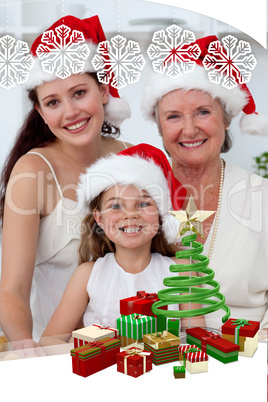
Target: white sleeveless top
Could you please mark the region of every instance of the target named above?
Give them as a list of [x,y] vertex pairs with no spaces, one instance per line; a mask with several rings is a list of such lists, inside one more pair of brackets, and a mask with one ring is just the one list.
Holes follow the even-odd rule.
[[119,266],[114,257],[114,253],[107,253],[104,257],[100,258],[95,262],[90,278],[88,282],[87,289],[90,300],[83,316],[84,326],[88,326],[94,324],[108,325],[111,327],[116,327],[116,319],[120,317],[119,300],[136,295],[137,291],[146,291],[146,293],[156,293],[161,289],[166,288],[163,284],[163,278],[175,275],[169,271],[169,266],[175,263],[171,258],[157,253],[152,253],[152,257],[148,266],[141,272],[134,274],[126,272]]
[[64,198],[61,189],[54,171],[48,160],[42,155],[36,152],[28,152],[28,154],[35,154],[40,156],[47,164],[51,171],[60,195],[60,199],[53,211],[47,216],[40,220],[39,236],[38,240],[31,295],[31,307],[33,319],[33,338],[38,340],[59,303],[61,299],[66,286],[74,271],[78,265],[78,250],[80,239],[81,224],[83,217],[83,213],[77,209],[77,202],[70,199]]

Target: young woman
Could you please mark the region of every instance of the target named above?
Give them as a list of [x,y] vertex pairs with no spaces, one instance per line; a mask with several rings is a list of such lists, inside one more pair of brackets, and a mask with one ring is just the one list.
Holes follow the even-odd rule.
[[[32,109],[27,117],[8,158],[2,174],[1,212],[3,217],[3,249],[2,272],[0,291],[0,324],[9,341],[17,348],[33,347],[37,345],[32,339],[38,340],[61,299],[64,290],[78,263],[78,251],[82,213],[77,204],[76,193],[78,180],[81,173],[98,158],[111,153],[116,153],[129,146],[115,139],[121,122],[130,115],[127,101],[120,99],[116,89],[99,83],[93,70],[90,59],[86,61],[83,71],[63,79],[43,71],[36,52],[42,41],[42,34],[33,43],[31,50],[36,59],[28,84],[29,96],[32,102]],[[54,32],[57,27],[64,23],[69,28],[83,32],[92,57],[99,41],[106,40],[97,16],[83,20],[68,16],[57,21],[49,30]]]

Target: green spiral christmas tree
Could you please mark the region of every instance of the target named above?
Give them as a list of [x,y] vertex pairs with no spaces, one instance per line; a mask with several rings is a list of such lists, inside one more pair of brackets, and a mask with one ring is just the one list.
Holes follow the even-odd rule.
[[[176,258],[181,259],[189,259],[189,264],[175,264],[170,266],[170,271],[178,273],[177,276],[168,277],[164,279],[163,283],[167,288],[159,291],[158,294],[159,301],[155,302],[152,307],[152,312],[158,316],[162,316],[171,318],[194,317],[208,314],[222,309],[227,313],[222,317],[222,322],[227,321],[230,316],[230,309],[225,303],[225,298],[220,292],[220,286],[218,282],[214,280],[214,271],[208,267],[209,261],[208,257],[201,254],[203,250],[203,245],[196,241],[197,234],[203,236],[202,222],[214,212],[208,211],[197,211],[193,198],[191,196],[186,211],[179,211],[172,213],[181,223],[180,229],[178,235],[179,236],[190,230],[194,233],[182,238],[182,245],[188,247],[188,249],[176,252]],[[163,310],[159,308],[168,305],[177,305],[183,303],[198,303],[204,305],[203,307],[198,309],[178,310]],[[202,274],[204,276],[192,276],[193,272]],[[182,273],[189,273],[189,275],[179,275]],[[210,287],[203,287],[200,285],[207,285]]]

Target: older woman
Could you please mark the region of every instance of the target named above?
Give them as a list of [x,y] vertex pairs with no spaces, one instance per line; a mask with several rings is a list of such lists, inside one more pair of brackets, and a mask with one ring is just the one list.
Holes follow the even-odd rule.
[[[215,279],[220,283],[221,291],[225,296],[227,305],[231,308],[231,317],[243,318],[260,321],[262,327],[267,327],[268,321],[267,301],[268,297],[268,277],[267,273],[268,259],[268,181],[221,159],[221,153],[229,151],[232,144],[228,129],[233,117],[243,110],[244,114],[241,125],[243,131],[254,134],[268,129],[266,118],[255,113],[255,104],[247,86],[238,84],[232,91],[210,82],[201,61],[205,56],[210,42],[218,39],[214,37],[207,37],[196,41],[202,50],[194,71],[174,79],[154,73],[144,91],[143,103],[142,107],[148,117],[156,121],[166,150],[171,158],[173,170],[176,177],[188,191],[184,206],[186,206],[190,195],[193,195],[198,210],[208,210],[217,212],[204,222],[205,239],[197,238],[204,246],[204,254],[210,258],[210,266],[215,272]],[[206,317],[208,327],[217,328],[222,324],[219,316],[215,313]]]

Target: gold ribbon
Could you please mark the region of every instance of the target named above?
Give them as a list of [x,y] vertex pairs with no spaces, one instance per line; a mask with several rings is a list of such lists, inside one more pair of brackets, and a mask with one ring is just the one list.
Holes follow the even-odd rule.
[[168,335],[168,331],[166,330],[165,330],[161,332],[157,332],[153,334],[151,334],[151,338],[154,339],[158,338],[165,339],[166,339]]

